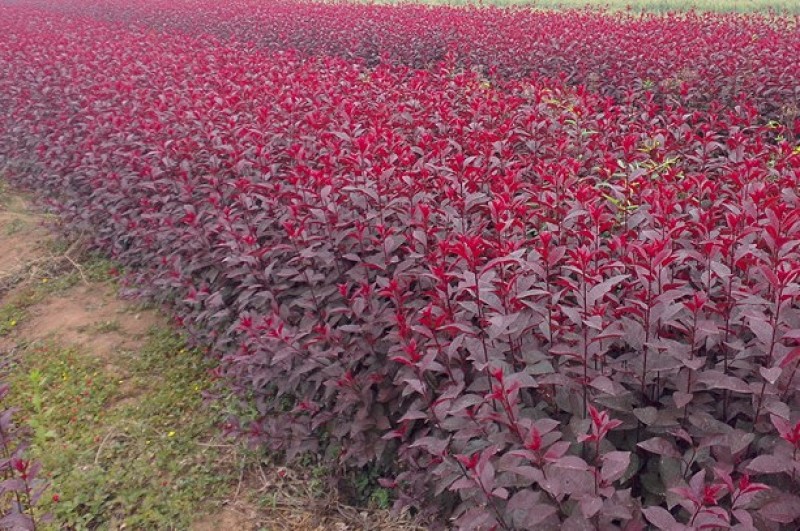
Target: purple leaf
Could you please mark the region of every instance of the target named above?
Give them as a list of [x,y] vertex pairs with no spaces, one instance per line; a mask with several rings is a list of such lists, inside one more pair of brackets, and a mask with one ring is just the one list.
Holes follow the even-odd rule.
[[612,277],[592,287],[587,294],[587,302],[586,300],[587,307],[592,307],[618,284],[630,276],[626,274],[625,274]]
[[697,382],[703,384],[710,389],[723,389],[743,393],[752,393],[752,389],[744,381],[739,378],[726,375],[718,371],[707,370],[697,376]]
[[625,473],[630,463],[630,452],[616,451],[604,453],[602,459],[601,477],[604,481],[609,483],[617,480]]
[[769,521],[784,524],[791,524],[800,517],[800,498],[792,494],[782,493],[773,500],[761,505],[758,511],[759,515]]
[[667,510],[657,506],[656,506],[642,508],[642,512],[650,523],[654,525],[658,529],[662,531],[673,531],[681,528],[675,519]]
[[685,407],[692,400],[694,395],[692,393],[688,393],[677,391],[672,394],[672,397],[675,403],[677,408],[681,409]]
[[772,455],[761,455],[752,460],[747,466],[747,471],[758,474],[775,474],[785,472],[787,472],[787,464],[785,460]]
[[603,505],[603,499],[597,496],[588,496],[582,498],[579,503],[582,517],[588,520],[600,511]]
[[773,384],[778,380],[782,373],[782,369],[780,367],[776,367],[770,368],[760,367],[759,372],[764,378],[768,383]]
[[682,457],[674,445],[665,439],[658,437],[654,437],[639,443],[637,446],[647,451],[659,455],[679,459]]

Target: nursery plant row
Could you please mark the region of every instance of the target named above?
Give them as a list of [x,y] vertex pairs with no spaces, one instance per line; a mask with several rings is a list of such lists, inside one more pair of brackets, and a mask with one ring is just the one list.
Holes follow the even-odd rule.
[[800,375],[800,210],[799,79],[797,19],[692,14],[667,16],[407,6],[196,1],[175,3],[132,1],[0,6],[0,155],[9,181],[33,191],[57,212],[65,230],[91,235],[94,246],[126,266],[128,289],[165,304],[183,327],[220,362],[217,376],[255,413],[231,419],[228,429],[290,459],[311,453],[350,470],[370,470],[401,507],[411,507],[431,525],[471,529],[793,529],[800,514]]

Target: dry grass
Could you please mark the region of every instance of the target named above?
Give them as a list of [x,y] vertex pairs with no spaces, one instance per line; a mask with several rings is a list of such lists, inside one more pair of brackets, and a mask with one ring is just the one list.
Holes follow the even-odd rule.
[[[307,470],[252,463],[244,471],[236,491],[223,512],[245,524],[248,529],[268,529],[272,531],[354,531],[358,530],[391,531],[424,531],[425,527],[406,514],[396,515],[385,509],[361,509],[342,503],[334,489],[322,489],[310,478]],[[208,531],[219,526],[219,516],[212,527],[203,522],[193,527],[192,531]]]

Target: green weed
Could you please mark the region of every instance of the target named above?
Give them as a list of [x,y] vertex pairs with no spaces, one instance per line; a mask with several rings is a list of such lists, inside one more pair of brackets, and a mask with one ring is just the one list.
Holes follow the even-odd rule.
[[52,492],[58,495],[59,502],[49,500],[43,505],[55,516],[54,527],[76,529],[116,528],[147,529],[185,528],[197,517],[198,507],[213,509],[213,500],[222,498],[234,479],[235,469],[225,462],[224,445],[205,444],[216,434],[219,415],[204,404],[201,393],[209,387],[208,365],[199,352],[187,348],[183,340],[170,331],[153,330],[141,352],[123,354],[111,365],[106,361],[90,357],[76,349],[50,345],[28,348],[11,376],[12,398],[22,409],[34,433],[32,452],[42,461],[44,470],[52,475]]
[[7,304],[0,307],[0,337],[10,334],[22,322],[26,316],[25,310],[17,304]]

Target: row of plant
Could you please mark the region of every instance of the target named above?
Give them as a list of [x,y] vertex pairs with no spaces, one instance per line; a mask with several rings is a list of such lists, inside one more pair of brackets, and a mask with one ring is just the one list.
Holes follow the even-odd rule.
[[764,123],[756,100],[735,107],[709,100],[707,113],[692,107],[614,99],[554,79],[520,78],[496,87],[486,77],[448,60],[421,71],[402,65],[368,65],[332,56],[252,48],[179,32],[160,33],[84,18],[5,7],[0,18],[0,100],[6,112],[0,124],[0,155],[17,170],[11,179],[49,197],[70,229],[93,233],[96,245],[133,270],[130,288],[170,304],[182,324],[223,358],[219,376],[259,412],[257,418],[231,419],[230,428],[291,457],[314,451],[349,467],[371,467],[396,494],[398,505],[413,505],[467,529],[623,528],[649,523],[661,529],[721,527],[779,529],[798,518],[800,313],[798,184],[800,160],[795,131],[776,121]]
[[311,56],[332,55],[372,65],[384,63],[426,67],[446,59],[465,68],[476,68],[491,79],[522,78],[532,74],[553,78],[571,85],[583,85],[618,100],[635,96],[642,100],[706,109],[712,101],[733,106],[744,99],[758,105],[763,115],[796,128],[800,107],[800,65],[795,56],[800,43],[797,17],[766,15],[673,14],[667,16],[626,13],[609,14],[593,11],[569,11],[553,12],[508,8],[474,8],[415,5],[369,5],[352,3],[243,0],[221,3],[208,0],[162,1],[72,0],[57,3],[57,8],[112,21],[164,31],[178,30],[195,35],[211,35],[238,43],[246,50],[256,47],[278,50],[294,49]]

